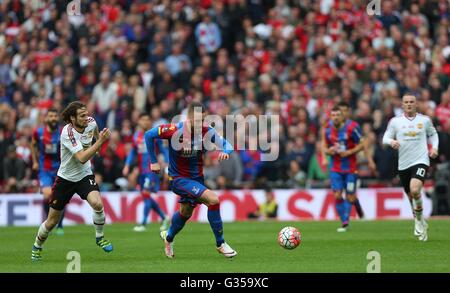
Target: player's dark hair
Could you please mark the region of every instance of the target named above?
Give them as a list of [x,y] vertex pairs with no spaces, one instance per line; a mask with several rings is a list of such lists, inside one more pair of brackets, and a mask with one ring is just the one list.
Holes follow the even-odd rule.
[[339,107],[340,106],[334,106],[331,110],[332,112],[337,111],[341,111]]
[[139,115],[139,119],[143,118],[144,117],[150,117],[150,114],[143,112],[145,113],[140,113]]
[[77,112],[79,109],[86,108],[86,106],[84,103],[77,101],[73,101],[75,102],[72,102],[63,110],[61,114],[62,118],[63,121],[67,123],[71,123],[71,121],[70,117],[75,117],[77,116]]
[[201,113],[205,113],[205,108],[203,104],[199,102],[192,102],[188,107],[188,115],[193,113],[195,109],[201,109]]
[[337,107],[341,108],[339,107],[343,107],[350,108],[350,107],[349,103],[345,102],[346,101],[342,101],[338,103],[337,106]]
[[55,108],[51,108],[47,110],[47,114],[50,113],[57,113],[58,115],[58,110]]

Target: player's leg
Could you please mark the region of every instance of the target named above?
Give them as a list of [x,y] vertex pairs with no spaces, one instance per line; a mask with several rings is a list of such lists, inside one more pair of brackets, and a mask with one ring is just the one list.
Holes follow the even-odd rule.
[[49,212],[47,218],[40,226],[33,245],[31,259],[34,260],[41,260],[41,254],[42,248],[49,235],[50,231],[57,225],[60,219],[63,210],[57,210],[50,207]]
[[222,254],[226,257],[234,257],[238,253],[228,245],[225,241],[223,234],[223,224],[220,212],[220,202],[217,194],[207,188],[206,190],[200,194],[199,201],[205,204],[208,208],[208,220],[215,236],[216,241],[216,245],[218,252]]
[[412,212],[414,217],[415,217],[415,214],[413,204],[413,198],[410,191],[411,171],[411,169],[405,169],[407,170],[402,170],[398,172],[401,184],[403,188],[405,193],[407,196],[410,203]]
[[428,231],[428,225],[425,220],[423,216],[423,208],[421,192],[425,178],[426,174],[427,166],[423,165],[416,165],[412,170],[411,178],[410,183],[410,190],[411,196],[413,200],[413,204],[415,216],[415,231],[421,241],[426,241],[428,238],[427,229]]
[[57,225],[60,220],[65,205],[69,202],[75,191],[75,185],[71,182],[65,180],[61,178],[57,177],[57,178],[53,187],[51,196],[49,200],[50,204],[49,213],[46,220],[40,225],[34,244],[32,248],[32,253],[31,260],[37,260],[41,259],[41,253],[43,245],[52,229]]
[[340,173],[334,172],[330,172],[330,176],[331,186],[335,199],[335,207],[341,221],[342,225],[337,231],[340,232],[345,232],[348,225],[348,217],[346,213],[348,202],[343,198],[342,193],[342,192],[344,188],[344,180]]
[[345,181],[346,197],[348,204],[346,204],[346,215],[348,215],[348,221],[350,221],[350,216],[352,207],[358,199],[357,198],[356,194],[357,176],[356,174],[345,174]]
[[188,219],[191,217],[193,212],[195,208],[195,204],[193,205],[188,202],[181,202],[179,210],[173,214],[172,219],[170,226],[168,230],[162,230],[160,235],[164,242],[165,246],[165,253],[167,257],[172,258],[174,257],[173,242],[175,237],[183,228]]
[[82,199],[87,200],[87,201],[93,210],[93,222],[95,229],[96,240],[96,244],[100,247],[106,252],[110,252],[113,250],[113,246],[110,241],[109,241],[104,238],[104,232],[105,216],[103,204],[100,194],[98,185],[95,181],[94,175],[85,176],[81,181],[77,182],[77,187],[76,191]]
[[170,222],[170,220],[162,210],[159,205],[154,199],[151,195],[152,193],[155,194],[159,191],[160,187],[160,179],[159,175],[152,173],[151,173],[147,175],[148,181],[147,179],[148,184],[149,185],[144,187],[149,190],[150,193],[151,209],[155,210],[155,211],[159,216],[162,220],[162,224],[160,227],[160,231],[163,231],[168,229]]
[[408,197],[409,202],[410,202],[412,213],[415,219],[414,236],[420,236],[420,226],[419,228],[420,223],[418,222],[415,214],[413,197],[412,196],[410,187],[411,181],[411,176],[412,168],[408,168],[408,169],[399,171],[399,177],[403,188],[405,193]]

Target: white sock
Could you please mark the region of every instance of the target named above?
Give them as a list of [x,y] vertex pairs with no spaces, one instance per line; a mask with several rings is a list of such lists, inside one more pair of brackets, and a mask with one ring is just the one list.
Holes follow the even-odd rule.
[[417,220],[421,221],[422,219],[422,214],[423,210],[422,205],[422,199],[421,197],[418,199],[413,199],[413,203],[415,215]]
[[46,240],[48,236],[50,231],[46,229],[45,225],[46,221],[44,221],[40,226],[38,230],[37,237],[36,235],[34,246],[38,248],[42,248],[42,246]]
[[93,222],[95,227],[96,233],[96,238],[101,237],[105,236],[104,235],[103,231],[105,222],[105,216],[104,209],[100,210],[102,211],[93,211]]

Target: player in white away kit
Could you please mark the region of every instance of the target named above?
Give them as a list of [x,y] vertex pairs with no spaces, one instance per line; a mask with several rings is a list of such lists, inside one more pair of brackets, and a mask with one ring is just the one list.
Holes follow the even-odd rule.
[[[40,226],[32,250],[31,260],[41,260],[42,247],[50,232],[57,224],[64,208],[76,192],[83,199],[88,201],[89,205],[93,208],[93,221],[96,233],[96,244],[106,252],[111,252],[113,248],[112,244],[103,237],[103,228],[105,221],[105,217],[102,200],[99,192],[99,188],[95,180],[91,167],[90,160],[99,149],[104,142],[107,141],[110,135],[110,130],[106,128],[99,133],[95,120],[89,116],[86,107],[82,102],[71,102],[62,113],[63,120],[67,123],[64,127],[61,133],[61,162],[53,188],[50,203],[50,208],[47,219]],[[96,141],[92,146],[92,141],[95,136]]]
[[[428,237],[427,231],[428,226],[423,217],[423,213],[421,191],[430,162],[429,157],[436,158],[438,154],[438,146],[439,142],[438,135],[434,127],[430,118],[417,112],[417,102],[415,96],[407,94],[402,97],[402,106],[404,113],[400,116],[392,118],[383,137],[383,144],[389,145],[394,149],[399,151],[399,162],[398,164],[399,176],[404,189],[409,198],[415,217],[415,227],[414,234],[420,241],[426,241]],[[428,141],[432,146],[431,150],[428,150]]]

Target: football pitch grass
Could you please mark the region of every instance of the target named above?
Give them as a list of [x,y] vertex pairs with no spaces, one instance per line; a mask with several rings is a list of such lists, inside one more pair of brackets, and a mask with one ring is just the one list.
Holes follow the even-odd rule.
[[[430,220],[429,238],[428,242],[420,242],[413,235],[413,221],[352,221],[350,230],[345,233],[337,233],[338,222],[247,222],[225,223],[224,228],[227,242],[239,253],[234,259],[226,259],[216,251],[214,238],[208,223],[188,223],[175,240],[175,260],[167,259],[163,253],[162,242],[159,237],[159,224],[150,224],[145,232],[138,233],[133,231],[131,224],[106,225],[105,236],[114,244],[114,251],[108,255],[95,245],[94,227],[88,225],[66,226],[64,236],[50,235],[43,250],[43,260],[34,263],[30,259],[31,250],[37,227],[0,227],[0,272],[66,272],[66,268],[70,261],[66,259],[68,251],[76,251],[80,253],[81,261],[81,272],[319,272],[365,272],[368,264],[367,253],[373,250],[379,252],[381,257],[381,272],[450,272],[450,220]],[[286,226],[296,226],[302,233],[302,244],[294,250],[287,250],[280,247],[277,242],[277,231]]]

